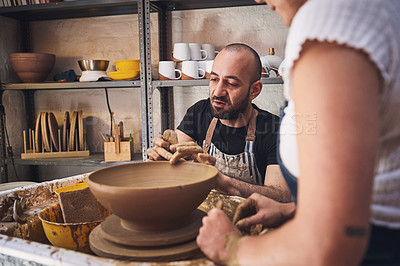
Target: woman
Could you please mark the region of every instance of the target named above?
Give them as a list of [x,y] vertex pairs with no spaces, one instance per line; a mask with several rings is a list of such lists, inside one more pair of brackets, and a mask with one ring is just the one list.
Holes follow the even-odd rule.
[[[240,265],[354,265],[361,263],[368,265],[400,265],[400,61],[400,2],[396,0],[334,0],[256,0],[256,2],[264,2],[281,17],[285,25],[291,26],[287,41],[285,60],[285,96],[289,102],[281,122],[279,152],[282,170],[293,194],[297,196],[297,207],[295,216],[277,229],[265,235],[256,237],[241,237],[239,231],[220,210],[212,209],[204,220],[196,242],[207,256],[218,263]],[[281,214],[280,209],[286,209],[282,219],[293,216],[295,204],[287,205],[275,203],[255,194],[253,200],[259,214],[264,212],[263,220],[275,218],[274,223],[279,224],[275,219]],[[275,210],[272,214],[265,214],[272,205]]]

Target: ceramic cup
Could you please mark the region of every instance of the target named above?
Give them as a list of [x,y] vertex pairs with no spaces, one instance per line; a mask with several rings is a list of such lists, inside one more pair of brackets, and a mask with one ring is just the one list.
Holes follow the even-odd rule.
[[208,55],[206,51],[201,49],[201,44],[197,43],[189,43],[190,53],[191,60],[201,61],[206,59]]
[[212,67],[214,62],[214,60],[206,60],[205,63],[206,61],[206,65],[205,69],[206,73],[206,77],[208,80],[211,76]]
[[175,62],[171,61],[160,61],[159,64],[159,80],[167,80],[180,79],[182,75],[182,74],[181,70],[175,68]]
[[182,64],[182,79],[200,79],[204,78],[205,74],[205,70],[201,68],[200,69],[197,61],[183,61]]
[[174,45],[172,57],[173,57],[173,61],[178,62],[189,60],[191,59],[191,52],[188,43],[175,43]]
[[212,67],[214,60],[207,60],[203,61],[199,61],[198,64],[200,69],[204,69],[205,71],[205,77],[203,78],[209,79],[211,75]]
[[205,60],[213,60],[215,57],[216,53],[218,53],[218,51],[215,51],[215,48],[213,44],[202,44],[201,47],[203,50],[207,52],[207,58],[206,56]]

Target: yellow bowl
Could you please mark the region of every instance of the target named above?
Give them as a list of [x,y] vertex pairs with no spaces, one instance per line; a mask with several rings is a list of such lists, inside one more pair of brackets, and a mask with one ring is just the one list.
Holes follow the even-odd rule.
[[115,64],[116,70],[119,71],[125,72],[126,71],[132,71],[132,70],[136,71],[140,71],[140,60],[119,60],[121,61],[116,61]]
[[140,74],[140,71],[133,70],[129,70],[127,71],[120,71],[112,72],[108,73],[111,78],[115,80],[130,80],[138,78]]
[[63,192],[75,191],[78,190],[83,189],[89,186],[87,182],[82,182],[84,183],[80,183],[64,187],[54,190],[57,195]]
[[[102,220],[93,222],[79,223],[63,223],[63,218],[61,208],[59,204],[55,204],[42,210],[39,215],[39,218],[42,222],[43,228],[46,236],[52,245],[64,248],[78,251],[87,253],[91,253],[89,245],[89,235],[94,228],[102,222]],[[106,216],[110,213],[104,213],[104,216]]]

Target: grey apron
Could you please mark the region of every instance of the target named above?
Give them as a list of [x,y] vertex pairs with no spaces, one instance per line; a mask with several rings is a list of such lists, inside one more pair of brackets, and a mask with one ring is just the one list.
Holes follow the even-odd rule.
[[216,162],[215,167],[222,173],[230,177],[238,179],[249,183],[262,185],[262,178],[257,168],[254,150],[256,122],[258,112],[255,109],[250,119],[247,132],[244,152],[234,155],[226,154],[222,152],[211,142],[218,119],[214,117],[209,125],[205,139],[203,143],[203,150],[216,158]]

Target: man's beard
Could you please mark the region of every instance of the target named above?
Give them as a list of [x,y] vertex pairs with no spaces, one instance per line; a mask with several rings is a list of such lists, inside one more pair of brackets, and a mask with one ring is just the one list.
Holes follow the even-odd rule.
[[[211,99],[210,97],[212,116],[224,120],[236,120],[240,117],[245,115],[244,114],[245,110],[248,108],[249,102],[249,94],[247,94],[245,98],[236,104],[234,108],[232,105],[229,105],[229,100],[225,97],[219,97],[213,96]],[[215,108],[212,103],[213,99],[214,100],[222,101],[228,104],[228,108],[224,110],[220,108]]]

